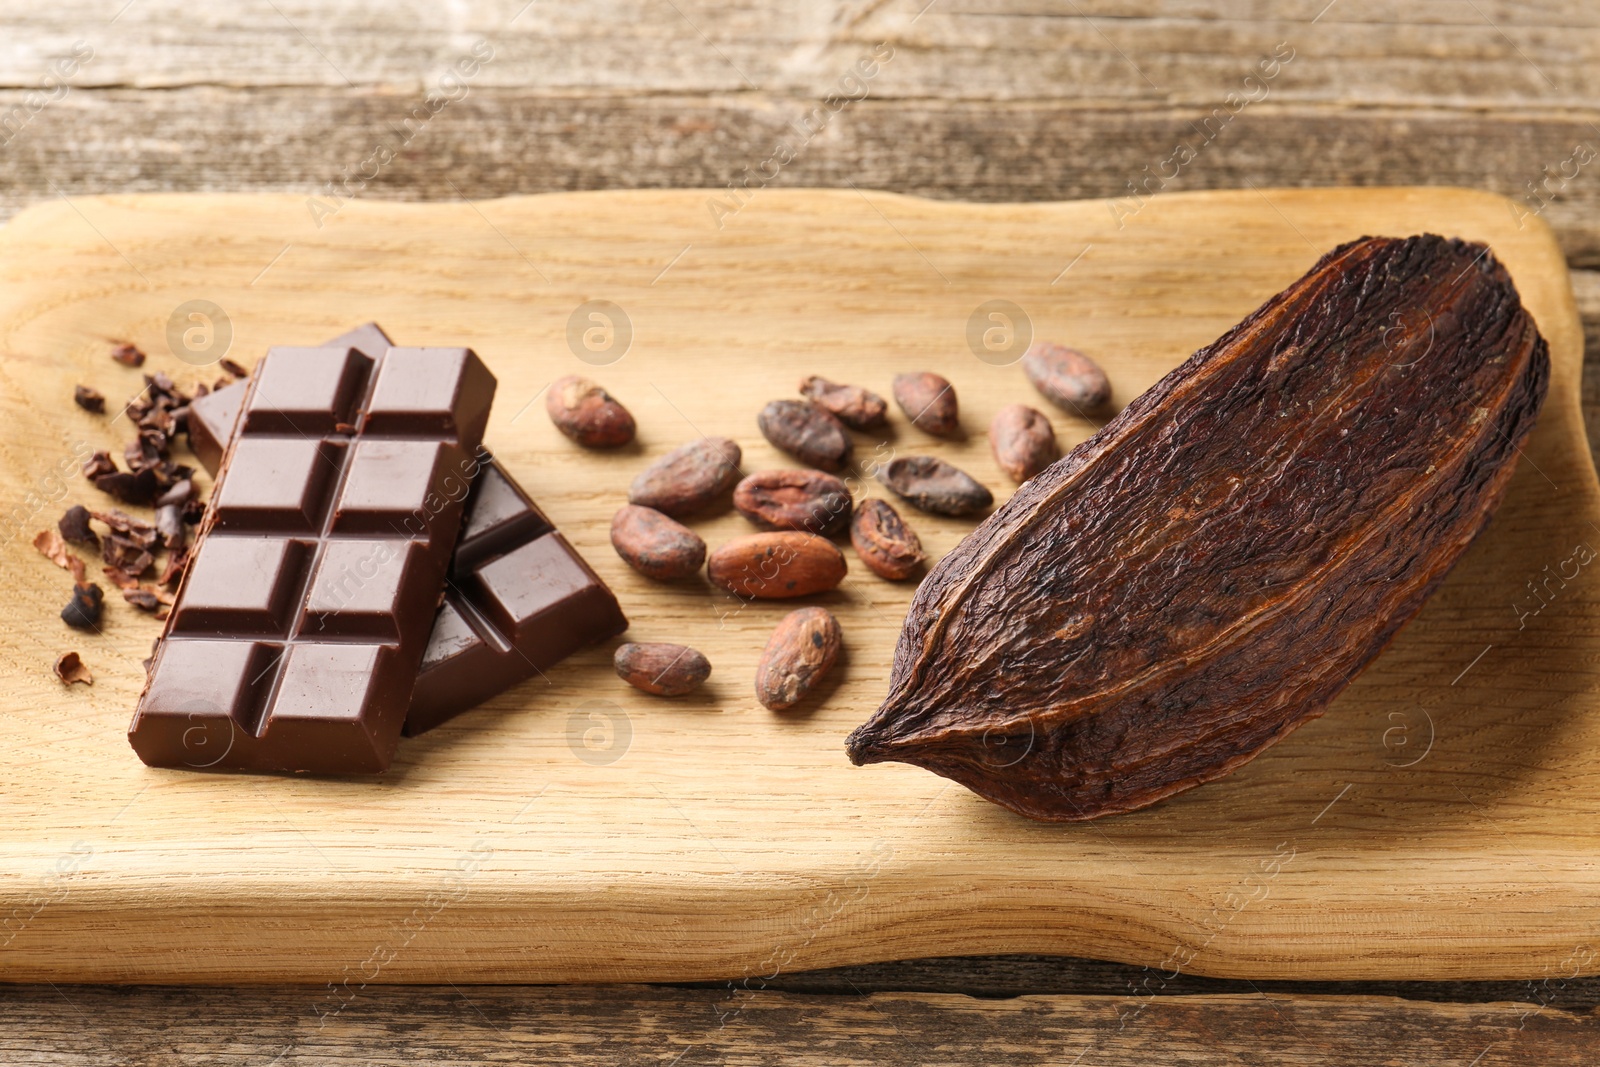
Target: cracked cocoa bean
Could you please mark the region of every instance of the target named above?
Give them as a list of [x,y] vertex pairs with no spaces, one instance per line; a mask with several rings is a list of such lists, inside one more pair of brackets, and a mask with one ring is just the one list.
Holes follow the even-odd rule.
[[690,647],[668,643],[626,643],[618,647],[614,655],[614,669],[619,677],[633,687],[654,695],[672,697],[686,695],[699,687],[711,673],[711,665],[703,654]]
[[851,494],[844,483],[832,475],[817,470],[772,470],[750,474],[735,487],[733,498],[735,507],[752,522],[774,529],[794,530],[831,536],[841,532],[849,525],[852,508]]
[[566,376],[551,384],[546,397],[547,412],[554,425],[567,437],[587,448],[614,448],[627,444],[635,438],[636,426],[633,416],[601,386],[589,379],[578,376]]
[[832,542],[815,535],[796,532],[773,532],[738,537],[720,546],[711,553],[707,565],[708,575],[714,584],[741,597],[761,599],[782,599],[808,595],[834,589],[847,574],[847,564],[841,552]]
[[1021,361],[1025,375],[1040,393],[1062,408],[1080,416],[1092,415],[1106,406],[1111,399],[1111,386],[1105,372],[1090,358],[1077,350],[1051,342],[1039,341],[1030,346]]
[[809,376],[800,381],[799,392],[827,410],[847,426],[858,431],[868,431],[882,426],[886,422],[887,403],[881,396],[858,386],[835,383],[816,376]]
[[697,571],[706,559],[706,544],[692,530],[654,509],[630,504],[619,509],[613,517],[610,532],[611,542],[620,557],[641,574],[653,579],[666,581],[685,577]]
[[919,539],[893,507],[885,501],[875,498],[864,501],[856,510],[851,525],[851,542],[859,558],[874,573],[888,580],[901,580],[913,576],[926,558]]
[[787,710],[800,702],[830,670],[837,660],[842,644],[842,631],[836,618],[827,610],[817,607],[807,607],[792,612],[781,621],[769,639],[758,665],[755,686],[758,699],[764,706],[773,711]]
[[853,442],[841,421],[820,405],[810,401],[774,400],[766,405],[758,415],[758,425],[764,437],[776,447],[808,465],[827,471],[839,471],[848,464],[853,450]]
[[673,450],[638,475],[630,486],[629,503],[654,509],[674,518],[681,518],[705,509],[739,480],[742,455],[738,444],[728,438],[703,438]]
[[1035,409],[1018,403],[1000,408],[992,420],[989,433],[991,446],[997,463],[1008,476],[1020,483],[1033,477],[1059,457],[1053,428],[1047,417]]
[[958,402],[954,388],[948,380],[930,372],[899,373],[894,379],[892,393],[897,404],[915,427],[936,436],[951,436],[959,430]]
[[943,460],[930,456],[899,457],[878,469],[878,478],[887,488],[918,509],[934,514],[952,517],[961,517],[978,513],[989,507],[993,501],[992,493],[969,475]]

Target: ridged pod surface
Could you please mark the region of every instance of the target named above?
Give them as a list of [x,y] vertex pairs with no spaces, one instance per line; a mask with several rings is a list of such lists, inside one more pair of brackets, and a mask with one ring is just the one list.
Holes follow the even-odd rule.
[[1161,380],[1088,440],[1029,482],[940,562],[918,589],[897,647],[886,702],[846,743],[855,764],[904,761],[943,775],[1018,813],[1042,820],[1073,821],[1133,810],[1229,773],[1324,709],[1414,614],[1485,525],[1503,494],[1546,392],[1548,351],[1505,270],[1484,246],[1429,236],[1360,239],[1328,253],[1309,273]]

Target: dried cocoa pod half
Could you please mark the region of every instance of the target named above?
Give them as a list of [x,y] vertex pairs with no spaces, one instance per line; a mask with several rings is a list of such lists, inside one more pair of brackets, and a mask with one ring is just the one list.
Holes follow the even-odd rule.
[[696,572],[705,561],[707,548],[704,541],[687,527],[654,509],[632,504],[620,508],[614,516],[610,530],[611,541],[619,556],[637,571],[649,578],[666,581],[685,577]]
[[832,542],[815,535],[796,532],[776,532],[750,535],[733,539],[713,550],[708,561],[708,575],[714,584],[741,597],[761,599],[782,599],[802,596],[834,589],[847,574],[847,564],[841,552]]
[[893,381],[892,393],[896,402],[910,421],[920,429],[936,436],[950,436],[959,430],[958,401],[953,387],[947,379],[929,371],[898,374]]
[[849,490],[840,479],[821,471],[780,469],[753,473],[742,480],[735,488],[733,498],[736,509],[753,522],[774,529],[794,530],[831,536],[841,532],[849,526],[852,509],[852,500]]
[[1229,773],[1324,709],[1418,609],[1487,522],[1504,493],[1545,394],[1549,373],[1548,351],[1503,266],[1481,245],[1423,235],[1406,239],[1366,238],[1340,247],[1216,342],[1194,354],[1085,442],[1026,485],[934,568],[915,595],[894,659],[887,700],[846,742],[853,762],[905,761],[954,779],[993,801],[1031,818],[1070,821],[1129,811]]
[[546,397],[547,412],[553,424],[567,437],[587,448],[612,448],[624,445],[634,440],[636,425],[633,416],[601,386],[589,379],[578,376],[565,376],[552,383]]
[[867,567],[879,576],[889,580],[901,580],[913,576],[926,558],[919,538],[889,503],[875,498],[864,501],[856,510],[851,525],[851,542],[858,556]]
[[978,513],[989,507],[993,501],[992,493],[969,475],[943,460],[930,456],[898,457],[878,469],[878,480],[894,493],[921,510],[934,514],[957,517]]
[[827,471],[841,471],[849,462],[853,449],[853,442],[841,421],[818,404],[804,400],[775,400],[767,404],[758,415],[758,425],[763,435],[776,447],[808,465]]
[[654,463],[634,479],[629,490],[629,503],[654,509],[674,518],[681,518],[705,509],[739,480],[742,455],[738,444],[727,438],[708,437],[680,446]]
[[1032,344],[1022,358],[1022,367],[1029,380],[1040,393],[1062,408],[1080,416],[1092,415],[1110,403],[1111,385],[1103,369],[1089,357],[1075,349],[1051,342],[1041,341]]
[[816,376],[810,376],[801,380],[799,387],[800,393],[828,411],[851,429],[866,431],[881,427],[886,422],[887,402],[879,395],[860,387],[832,382]]
[[1020,483],[1032,478],[1056,459],[1059,453],[1052,425],[1044,414],[1030,407],[1015,404],[1002,407],[993,418],[989,432],[991,447],[997,463],[1008,476]]
[[668,643],[626,643],[618,647],[614,655],[614,668],[619,677],[633,687],[654,695],[672,697],[685,695],[696,689],[710,676],[712,666],[703,654],[690,647]]
[[817,607],[807,607],[792,612],[781,621],[769,640],[758,664],[755,686],[758,700],[771,711],[782,711],[792,707],[803,699],[833,666],[842,646],[842,631],[836,618],[827,610]]

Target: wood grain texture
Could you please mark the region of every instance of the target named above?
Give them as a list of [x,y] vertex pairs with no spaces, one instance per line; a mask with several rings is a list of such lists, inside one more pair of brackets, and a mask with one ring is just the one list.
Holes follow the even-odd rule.
[[1118,1067],[1156,1063],[1201,1067],[1245,1063],[1363,1067],[1378,1062],[1433,1067],[1590,1064],[1600,1022],[1594,1018],[1528,1004],[1443,1005],[1374,997],[1288,999],[1259,993],[1161,998],[1140,1010],[1137,999],[1100,996],[984,1000],[946,994],[878,994],[849,997],[619,986],[515,989],[466,986],[376,989],[335,1016],[314,1014],[314,989],[119,989],[56,986],[11,989],[0,1025],[0,1052],[9,1064],[180,1067],[278,1063],[322,1067],[360,1063],[426,1063],[443,1067],[489,1064],[724,1064],[937,1065],[941,1067],[1085,1063]]
[[[0,966],[11,979],[370,982],[673,979],[758,975],[872,959],[982,951],[1072,952],[1208,974],[1260,977],[1538,978],[1581,956],[1599,916],[1592,856],[1600,785],[1592,730],[1593,583],[1575,577],[1537,615],[1517,614],[1528,586],[1595,536],[1596,493],[1578,412],[1580,329],[1559,250],[1537,220],[1518,229],[1501,199],[1462,191],[1270,192],[1156,197],[1120,229],[1100,204],[964,206],[853,192],[763,192],[718,230],[700,192],[565,195],[430,208],[354,202],[317,229],[300,198],[103,198],[37,208],[0,232],[0,491],[21,502],[76,445],[119,442],[117,430],[65,403],[75,381],[125,394],[137,379],[104,357],[110,338],[134,339],[165,369],[167,318],[181,302],[204,296],[228,309],[240,360],[374,318],[405,340],[473,343],[502,381],[488,443],[621,596],[636,640],[685,640],[707,652],[716,670],[700,695],[668,704],[623,688],[600,649],[403,748],[390,776],[359,782],[214,777],[143,769],[122,738],[154,626],[114,603],[101,638],[78,639],[54,623],[66,581],[20,537],[55,517],[59,504],[16,517],[6,555],[26,625],[0,642],[11,824],[0,840],[0,913],[16,917]],[[607,523],[637,468],[696,433],[734,435],[750,469],[787,464],[754,433],[754,411],[808,371],[882,388],[895,370],[930,368],[956,383],[970,437],[941,443],[897,422],[884,448],[943,455],[1002,488],[980,428],[1000,404],[1031,396],[1018,368],[983,362],[967,345],[968,318],[984,300],[1007,298],[1026,308],[1039,334],[1070,338],[1104,362],[1124,402],[1350,236],[1422,229],[1491,241],[1552,346],[1552,395],[1502,511],[1440,593],[1331,712],[1231,778],[1135,816],[1069,829],[1028,824],[914,768],[850,769],[839,745],[878,700],[909,591],[859,572],[822,601],[844,622],[848,658],[836,685],[796,715],[767,714],[749,691],[756,656],[784,606],[730,602],[699,582],[664,588],[631,574],[606,545]],[[554,376],[576,370],[599,377],[640,419],[640,445],[623,456],[580,453],[529,405]],[[596,370],[567,347],[571,311],[600,297],[627,309],[634,337],[624,359]],[[63,693],[46,666],[68,644],[85,652],[98,684]],[[971,524],[916,517],[925,545],[942,555]],[[712,545],[747,528],[735,513],[695,523]],[[1057,428],[1073,444],[1094,426],[1061,415]]]

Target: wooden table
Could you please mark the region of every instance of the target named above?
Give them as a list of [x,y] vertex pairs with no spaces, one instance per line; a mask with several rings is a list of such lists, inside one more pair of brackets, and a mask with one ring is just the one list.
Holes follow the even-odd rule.
[[[577,189],[755,184],[856,187],[981,200],[1123,198],[1169,190],[1284,185],[1454,184],[1501,192],[1554,226],[1566,250],[1592,351],[1600,329],[1600,10],[1586,0],[1516,4],[1487,0],[1262,0],[1243,6],[1192,0],[834,0],[624,0],[588,6],[541,0],[331,3],[252,0],[214,7],[157,0],[65,0],[44,6],[5,0],[0,89],[0,216],[42,199],[121,191],[232,190],[433,200]],[[756,987],[371,987],[338,1018],[319,1025],[309,988],[134,989],[32,987],[9,989],[0,1018],[0,1058],[17,1063],[524,1063],[540,1056],[573,1063],[1459,1063],[1592,1063],[1600,1031],[1596,950],[1585,947],[1532,982],[1351,984],[1220,981],[1072,959],[1016,957],[915,961],[773,977]],[[1584,383],[1591,438],[1600,430],[1600,360],[1590,359]],[[1205,146],[1175,177],[1164,163],[1180,140]],[[391,163],[366,168],[378,141],[404,144]],[[795,149],[786,165],[762,167],[780,140]],[[1276,58],[1276,77],[1259,79],[1261,58]],[[1230,92],[1249,99],[1222,122]]]

